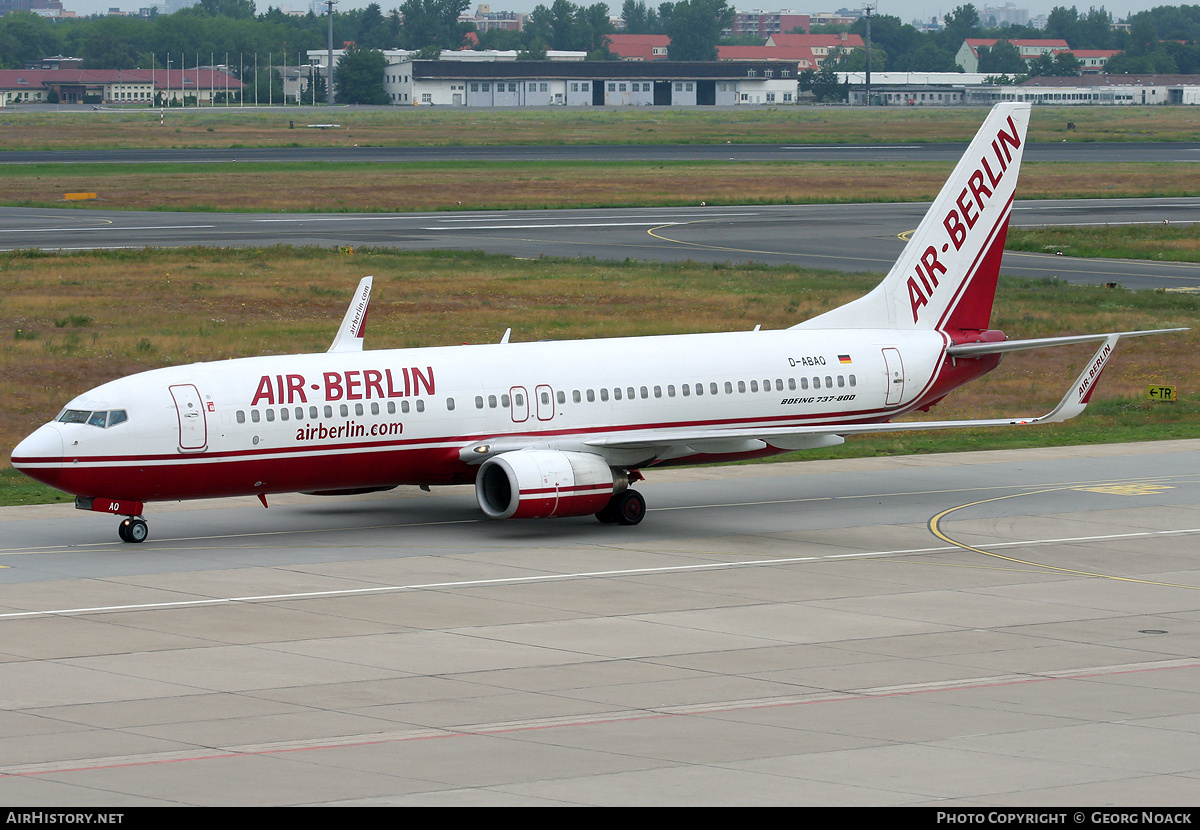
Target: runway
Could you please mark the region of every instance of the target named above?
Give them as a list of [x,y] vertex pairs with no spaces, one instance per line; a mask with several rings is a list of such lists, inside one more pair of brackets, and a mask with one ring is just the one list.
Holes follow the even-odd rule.
[[[903,235],[915,229],[928,207],[925,203],[890,204],[739,206],[390,214],[259,214],[181,213],[0,208],[0,249],[85,250],[140,247],[310,245],[328,247],[479,250],[522,257],[555,256],[621,261],[625,259],[755,262],[850,271],[888,271],[903,247]],[[1009,251],[1005,254],[1001,272],[1016,276],[1094,284],[1115,283],[1135,289],[1200,289],[1200,271],[1193,264],[1132,260],[1096,260]],[[1200,221],[1200,201],[1190,198],[1103,200],[1026,200],[1014,204],[1013,226],[1190,223]]]
[[1200,799],[1200,562],[1200,439],[1174,442],[656,471],[641,486],[651,512],[637,528],[604,527],[590,518],[498,523],[481,520],[470,488],[398,491],[348,499],[289,498],[150,506],[151,540],[139,547],[116,542],[116,519],[53,506],[0,509],[4,546],[0,551],[0,799],[9,804],[68,805],[809,805],[1195,805]]

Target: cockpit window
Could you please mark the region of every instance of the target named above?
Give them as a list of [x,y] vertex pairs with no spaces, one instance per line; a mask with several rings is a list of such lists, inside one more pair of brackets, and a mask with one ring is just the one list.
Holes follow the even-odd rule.
[[126,410],[97,411],[89,411],[65,409],[56,420],[62,423],[73,423],[86,424],[102,428],[110,427],[128,420]]

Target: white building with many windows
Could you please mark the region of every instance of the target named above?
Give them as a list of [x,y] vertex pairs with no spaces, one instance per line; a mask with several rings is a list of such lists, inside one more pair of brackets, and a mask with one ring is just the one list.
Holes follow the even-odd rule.
[[394,105],[492,107],[563,106],[639,106],[794,105],[798,83],[795,70],[776,62],[583,62],[529,61],[500,62],[406,61],[386,66],[384,88]]

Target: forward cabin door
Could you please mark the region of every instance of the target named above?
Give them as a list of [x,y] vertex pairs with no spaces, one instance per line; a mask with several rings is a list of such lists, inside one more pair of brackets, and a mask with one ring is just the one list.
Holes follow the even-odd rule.
[[887,382],[885,404],[890,405],[899,404],[903,397],[904,389],[904,372],[900,353],[897,348],[889,347],[882,350],[886,368]]
[[206,416],[200,394],[196,386],[191,384],[180,384],[168,387],[175,405],[179,428],[179,450],[186,452],[194,452],[204,450],[207,444],[207,431]]

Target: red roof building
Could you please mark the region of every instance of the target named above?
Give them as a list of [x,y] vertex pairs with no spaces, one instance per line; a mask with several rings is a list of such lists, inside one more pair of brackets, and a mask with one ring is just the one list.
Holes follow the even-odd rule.
[[609,50],[612,54],[620,56],[622,60],[639,61],[666,60],[670,39],[667,35],[631,34],[618,34],[608,34]]

